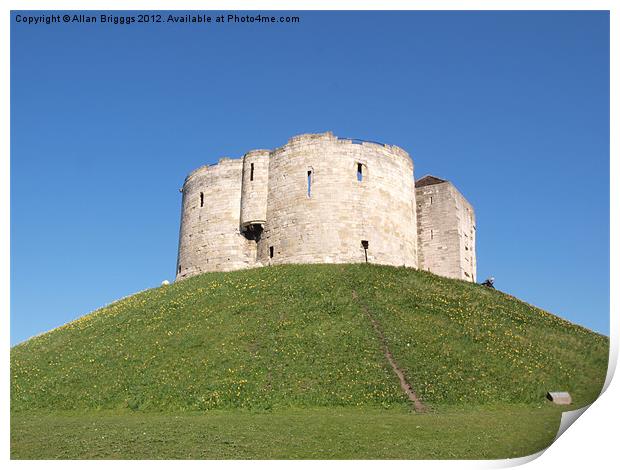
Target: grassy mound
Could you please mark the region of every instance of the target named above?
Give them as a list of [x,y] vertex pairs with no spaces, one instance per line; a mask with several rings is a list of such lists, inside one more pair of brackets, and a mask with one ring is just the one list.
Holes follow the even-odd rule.
[[168,411],[245,408],[258,409],[328,406],[363,406],[404,407],[408,404],[364,310],[370,311],[383,330],[387,345],[416,392],[427,404],[436,405],[543,402],[547,390],[569,390],[578,405],[593,402],[602,387],[607,367],[608,339],[494,290],[409,269],[366,265],[290,265],[226,273],[207,274],[129,297],[14,347],[11,352],[11,407],[13,411],[122,409]]

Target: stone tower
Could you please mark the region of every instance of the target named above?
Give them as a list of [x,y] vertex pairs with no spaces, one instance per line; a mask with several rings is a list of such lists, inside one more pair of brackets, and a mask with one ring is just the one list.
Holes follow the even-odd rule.
[[467,280],[475,282],[476,278],[476,232],[475,215],[472,207],[456,188],[448,181],[429,175],[416,181],[417,223],[417,229],[419,249],[418,265],[420,269],[427,270],[440,275],[448,277]]
[[[211,271],[228,271],[250,267],[289,263],[355,263],[364,262],[427,269],[438,274],[475,281],[475,241],[465,242],[450,235],[454,229],[452,221],[461,218],[458,206],[473,213],[469,204],[450,183],[437,178],[461,198],[451,210],[446,204],[445,212],[429,211],[426,204],[416,203],[416,197],[425,198],[427,194],[418,192],[425,186],[416,188],[413,177],[413,162],[406,151],[396,146],[354,139],[339,138],[329,132],[321,134],[305,134],[291,138],[284,146],[271,150],[252,150],[239,159],[222,158],[216,165],[202,167],[189,174],[182,188],[183,198],[177,269],[177,279]],[[429,230],[443,241],[440,249],[425,238]],[[466,257],[455,244],[462,243],[472,255]],[[474,268],[465,265],[461,258],[471,260]],[[425,243],[419,247],[419,236]]]

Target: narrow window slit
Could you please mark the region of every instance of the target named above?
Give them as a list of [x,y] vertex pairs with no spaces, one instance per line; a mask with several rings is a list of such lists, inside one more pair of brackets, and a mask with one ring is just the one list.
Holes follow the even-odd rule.
[[250,181],[253,181],[254,177],[254,163],[251,163],[250,168]]
[[272,258],[274,257],[274,248],[275,247],[271,246],[269,248],[269,257]]
[[357,181],[360,182],[363,180],[363,165],[360,163],[358,163],[357,166]]
[[204,194],[202,191],[200,194],[200,207],[203,207],[204,205]]
[[307,173],[307,196],[310,197],[311,197],[312,184],[312,170],[308,170]]

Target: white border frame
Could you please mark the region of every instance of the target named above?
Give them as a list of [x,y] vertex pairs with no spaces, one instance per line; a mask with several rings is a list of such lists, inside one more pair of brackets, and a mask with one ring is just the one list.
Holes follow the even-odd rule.
[[[70,0],[46,1],[8,0],[3,3],[4,16],[0,22],[1,74],[1,95],[0,143],[2,150],[0,158],[0,311],[2,315],[0,334],[4,347],[0,366],[3,374],[0,391],[2,398],[2,458],[8,461],[10,457],[9,403],[10,323],[10,214],[10,143],[9,139],[10,107],[10,10],[240,10],[516,10],[610,10],[610,60],[610,286],[618,285],[618,217],[620,213],[620,190],[612,184],[618,180],[619,158],[617,133],[618,117],[618,10],[611,1],[553,0],[507,0],[502,2],[486,0],[466,1],[447,0],[406,2],[394,0],[373,1],[363,0],[346,0],[288,1],[278,0],[214,1],[182,0],[177,2],[162,0],[132,0],[121,2],[95,0],[90,2]],[[619,313],[618,292],[612,288],[610,302],[610,363],[604,393],[581,418],[578,426],[573,426],[555,443],[545,451],[521,459],[486,461],[321,461],[320,465],[328,467],[386,465],[408,469],[412,466],[430,468],[496,468],[523,464],[541,456],[529,465],[540,468],[567,466],[591,466],[607,468],[612,461],[618,461],[616,437],[619,414],[620,385],[611,382],[617,364],[618,354]],[[44,465],[50,468],[59,468],[110,465],[103,461],[10,461],[10,466],[25,467]],[[215,467],[246,466],[269,468],[285,468],[292,464],[287,461],[212,461],[207,464]],[[173,462],[173,464],[197,468],[206,464],[200,461]],[[143,465],[139,461],[120,461],[115,465],[130,466]],[[318,463],[311,461],[298,461],[297,466],[310,468]],[[162,468],[171,462],[155,461],[148,464],[156,468]]]

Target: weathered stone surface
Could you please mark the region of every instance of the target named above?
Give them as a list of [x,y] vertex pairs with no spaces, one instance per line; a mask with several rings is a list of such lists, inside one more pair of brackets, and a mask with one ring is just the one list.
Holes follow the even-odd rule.
[[241,227],[245,227],[252,224],[265,224],[266,219],[269,166],[269,150],[254,150],[244,155],[243,160],[242,192],[241,195]]
[[[449,182],[433,183],[416,191],[413,176],[413,163],[407,152],[396,146],[339,138],[328,132],[321,134],[305,134],[291,138],[287,144],[274,150],[256,150],[249,152],[241,159],[221,159],[217,165],[201,167],[187,177],[184,184],[177,272],[177,279],[209,271],[225,271],[272,264],[295,263],[346,263],[365,262],[427,269],[438,274],[475,281],[475,226],[473,209]],[[441,204],[430,209],[426,206],[430,192],[440,194]],[[437,241],[427,241],[429,230],[442,234]],[[416,193],[424,203],[416,205]],[[425,244],[418,248],[418,237]]]
[[474,210],[469,203],[451,183],[433,176],[428,176],[416,181],[417,224],[419,259],[419,268],[444,276],[476,282],[476,227]]

